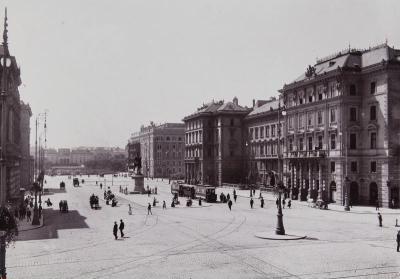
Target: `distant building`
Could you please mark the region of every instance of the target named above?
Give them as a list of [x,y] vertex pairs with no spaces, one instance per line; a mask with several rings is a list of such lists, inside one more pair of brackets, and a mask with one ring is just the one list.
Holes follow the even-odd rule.
[[245,116],[250,112],[250,109],[243,107],[238,104],[238,99],[235,97],[232,102],[214,102],[204,105],[191,115],[186,116],[183,120],[185,124],[185,179],[187,183],[196,184],[208,184],[218,186],[222,186],[223,183],[237,183],[244,182],[244,170],[246,155],[244,142],[246,140],[243,132]]
[[184,159],[183,155],[184,151],[184,123],[164,123],[166,124],[157,125],[153,124],[146,127],[142,126],[139,132],[132,134],[128,144],[128,148],[129,166],[132,166],[133,160],[137,153],[141,154],[142,162],[142,171],[145,176],[150,177],[161,177],[168,178],[174,176],[183,176],[184,172]]

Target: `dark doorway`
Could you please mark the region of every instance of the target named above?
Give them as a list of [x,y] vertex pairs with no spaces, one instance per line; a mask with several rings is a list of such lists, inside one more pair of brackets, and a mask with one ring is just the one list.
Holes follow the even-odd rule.
[[376,183],[375,182],[371,182],[373,183],[370,183],[369,194],[369,204],[372,205],[376,205],[376,201],[378,198],[378,188]]
[[330,184],[330,189],[329,187],[330,193],[330,202],[333,202],[331,203],[335,202],[336,190],[336,182],[334,181],[333,180]]
[[350,183],[350,193],[349,197],[350,205],[355,205],[359,204],[359,198],[358,183],[354,181]]
[[390,191],[390,206],[393,208],[399,208],[399,188],[392,187]]

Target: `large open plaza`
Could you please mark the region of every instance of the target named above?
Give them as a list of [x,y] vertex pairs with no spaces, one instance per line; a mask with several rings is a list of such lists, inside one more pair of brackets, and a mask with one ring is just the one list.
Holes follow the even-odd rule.
[[[132,178],[120,177],[81,176],[86,181],[78,187],[73,187],[72,180],[66,176],[56,177],[46,177],[45,189],[49,188],[50,194],[42,196],[43,200],[51,199],[53,207],[43,207],[44,227],[21,232],[15,244],[7,249],[7,272],[9,278],[400,278],[400,254],[396,252],[396,220],[400,215],[398,210],[381,208],[383,227],[378,226],[377,214],[374,207],[354,207],[346,213],[340,205],[330,205],[329,211],[309,207],[304,203],[293,201],[291,209],[283,209],[286,234],[308,236],[300,240],[271,240],[254,237],[257,232],[269,231],[273,234],[276,224],[276,213],[275,196],[264,192],[265,208],[260,208],[259,191],[256,191],[254,208],[250,209],[248,191],[238,191],[237,201],[230,212],[226,203],[203,203],[200,208],[196,200],[191,208],[185,206],[186,198],[180,198],[182,206],[170,207],[172,197],[168,180],[144,180],[151,189],[157,187],[158,195],[126,195],[119,192],[119,186],[132,187]],[[104,189],[109,187],[117,196],[117,207],[107,206],[102,198]],[[112,232],[114,221],[119,222],[121,218],[125,223],[125,238],[115,240]],[[89,197],[93,193],[99,196],[101,209],[90,209]],[[58,200],[68,200],[69,213],[59,213]],[[154,197],[159,201],[152,211],[152,215],[147,215],[147,204],[153,202]],[[219,188],[218,193],[223,192],[232,196],[232,188]],[[66,183],[65,192],[58,188],[61,181]],[[128,216],[128,203],[133,207],[133,214]],[[162,209],[162,200],[167,202],[167,210]]]

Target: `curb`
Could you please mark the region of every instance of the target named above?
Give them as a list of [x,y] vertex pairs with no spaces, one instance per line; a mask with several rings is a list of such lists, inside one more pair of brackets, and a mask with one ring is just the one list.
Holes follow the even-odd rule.
[[255,237],[263,239],[272,240],[282,240],[286,241],[291,240],[299,240],[304,239],[308,236],[302,236],[286,234],[284,235],[278,235],[268,232],[259,232],[255,234]]

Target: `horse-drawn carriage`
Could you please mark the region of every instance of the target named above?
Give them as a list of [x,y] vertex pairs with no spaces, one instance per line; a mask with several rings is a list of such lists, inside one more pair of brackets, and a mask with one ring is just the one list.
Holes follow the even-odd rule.
[[90,197],[89,201],[90,203],[90,207],[93,209],[97,209],[101,208],[99,206],[99,200],[98,196],[94,195],[93,193]]
[[65,182],[61,181],[63,182],[60,182],[60,189],[65,189]]

